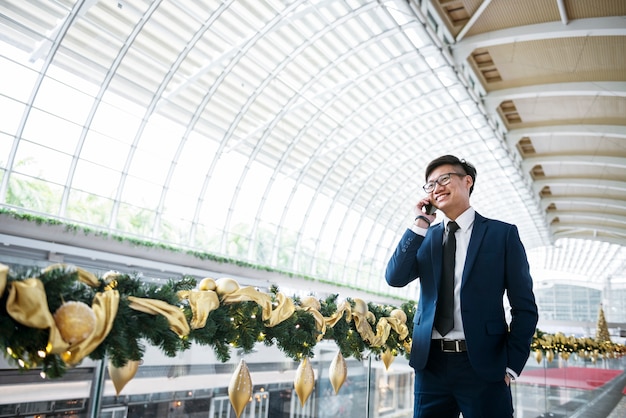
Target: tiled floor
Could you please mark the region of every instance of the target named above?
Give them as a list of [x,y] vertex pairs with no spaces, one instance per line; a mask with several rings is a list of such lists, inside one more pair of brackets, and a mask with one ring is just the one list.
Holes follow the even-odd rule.
[[622,418],[626,417],[626,395],[624,395],[620,402],[618,404],[608,416],[607,418]]

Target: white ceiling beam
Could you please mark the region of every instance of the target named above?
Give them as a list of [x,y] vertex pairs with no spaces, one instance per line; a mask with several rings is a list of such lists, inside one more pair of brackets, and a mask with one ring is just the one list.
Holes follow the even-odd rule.
[[580,96],[603,96],[626,97],[626,82],[620,81],[611,82],[609,81],[593,81],[591,82],[552,83],[497,90],[490,92],[482,99],[487,109],[494,111],[504,100],[510,100],[536,98]]
[[571,125],[553,125],[525,128],[515,129],[511,130],[506,133],[506,139],[509,146],[515,146],[519,140],[525,137],[554,136],[588,136],[611,137],[622,139],[626,139],[626,126],[618,125],[572,124]]
[[565,5],[565,0],[557,0],[557,4],[562,23],[566,26],[569,22],[569,19],[567,13],[567,11]]
[[560,185],[576,187],[590,187],[599,189],[604,188],[611,190],[615,190],[619,192],[626,192],[626,180],[622,181],[585,178],[571,178],[568,177],[564,178],[546,178],[533,181],[533,188],[535,193],[539,193],[545,186]]
[[457,43],[461,41],[476,22],[482,15],[491,2],[493,0],[484,0],[459,33],[456,38]]
[[570,155],[555,154],[551,155],[541,155],[527,158],[522,161],[522,169],[526,172],[530,171],[536,165],[554,164],[563,165],[579,165],[606,166],[620,168],[626,168],[626,159],[622,157],[587,155]]
[[577,195],[575,196],[545,196],[540,199],[540,204],[543,210],[552,204],[567,204],[571,203],[602,207],[609,207],[624,210],[626,207],[626,201],[622,199],[600,198],[592,196],[583,196]]
[[509,28],[485,33],[469,37],[456,44],[451,46],[452,54],[457,65],[464,62],[474,49],[520,42],[564,38],[599,36],[626,36],[626,27],[623,16],[613,16],[605,17],[573,20],[567,25],[557,22],[552,22]]
[[[576,227],[580,224],[576,222],[567,221],[567,219],[575,219],[588,220],[594,222],[599,222],[597,221],[608,222],[606,221],[622,224],[626,227],[626,216],[604,213],[581,211],[569,211],[565,210],[561,211],[558,210],[554,211],[550,211],[546,213],[546,219],[549,224],[552,225],[552,221],[557,218],[561,220],[560,224]],[[611,228],[620,234],[626,236],[626,228],[617,227],[613,228],[607,226],[593,223],[593,229]]]
[[626,140],[626,126],[618,125],[573,124],[573,125],[566,124],[564,125],[553,125],[514,129],[505,133],[505,139],[510,150],[515,150],[518,142],[525,137],[535,138],[540,137],[576,137],[580,136],[589,137],[598,137],[613,138],[622,140]]
[[596,224],[575,224],[575,225],[564,223],[550,225],[550,231],[555,240],[562,238],[581,238],[617,244],[622,246],[626,244],[626,237],[624,229],[613,227],[600,226]]

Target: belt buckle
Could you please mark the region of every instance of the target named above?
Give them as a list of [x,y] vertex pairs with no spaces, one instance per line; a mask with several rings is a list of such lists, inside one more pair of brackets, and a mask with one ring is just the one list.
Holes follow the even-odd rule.
[[[459,353],[461,352],[460,341],[458,340],[449,340],[447,341],[442,339],[441,342],[441,348],[442,352],[447,353]],[[446,343],[454,343],[454,348],[450,349],[446,348]]]

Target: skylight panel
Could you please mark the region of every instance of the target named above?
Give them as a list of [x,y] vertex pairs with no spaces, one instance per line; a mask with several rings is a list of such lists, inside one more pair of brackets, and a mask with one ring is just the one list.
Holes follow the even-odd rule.
[[21,140],[16,152],[15,159],[14,171],[34,177],[43,180],[59,184],[65,184],[67,177],[72,157],[66,153],[55,150],[26,140]]

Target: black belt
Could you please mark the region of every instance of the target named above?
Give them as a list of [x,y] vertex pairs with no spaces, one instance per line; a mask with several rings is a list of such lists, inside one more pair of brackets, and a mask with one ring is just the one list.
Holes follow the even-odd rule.
[[436,339],[432,339],[432,346],[439,349],[443,352],[450,353],[458,353],[467,351],[466,340],[452,340]]

